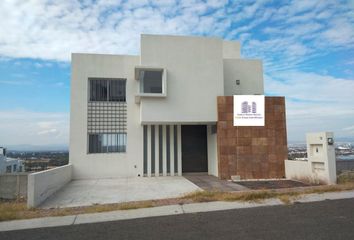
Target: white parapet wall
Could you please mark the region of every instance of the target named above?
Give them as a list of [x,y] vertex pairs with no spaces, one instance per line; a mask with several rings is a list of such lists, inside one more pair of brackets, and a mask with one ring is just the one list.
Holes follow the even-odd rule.
[[49,197],[71,181],[72,177],[72,164],[59,167],[48,170],[35,173],[28,175],[28,186],[27,201],[27,205],[29,208],[38,206]]
[[308,157],[307,159],[289,160],[285,160],[285,170],[286,178],[288,179],[307,180],[313,182],[331,184],[336,184],[336,164],[335,160],[334,139],[333,133],[329,132],[321,132],[317,133],[311,133],[307,134],[307,153]]
[[285,160],[285,172],[286,178],[290,179],[301,180],[312,180],[312,175],[310,169],[308,160]]

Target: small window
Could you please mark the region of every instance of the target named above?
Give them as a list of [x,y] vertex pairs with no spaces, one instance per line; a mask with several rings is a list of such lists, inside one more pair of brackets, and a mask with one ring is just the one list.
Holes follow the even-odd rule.
[[15,163],[13,166],[13,172],[16,172],[17,170],[17,165]]
[[90,78],[89,81],[89,92],[90,96],[89,97],[90,101],[104,101],[125,102],[126,100],[126,79],[100,79]]
[[143,93],[163,93],[163,70],[141,70],[140,73],[140,92]]
[[6,173],[11,173],[12,168],[11,164],[10,166],[7,166],[6,169]]
[[105,153],[122,152],[126,152],[126,133],[116,133],[114,134],[89,134],[89,153]]

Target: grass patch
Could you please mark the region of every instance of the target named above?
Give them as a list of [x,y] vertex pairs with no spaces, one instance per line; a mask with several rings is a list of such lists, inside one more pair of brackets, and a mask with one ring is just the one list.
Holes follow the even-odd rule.
[[199,191],[188,194],[183,197],[183,199],[189,199],[195,202],[199,202],[222,201],[234,201],[255,202],[259,202],[268,199],[274,198],[278,198],[284,202],[288,202],[286,198],[290,199],[291,198],[296,197],[301,194],[297,192],[280,192],[273,190],[262,190],[260,191],[236,192],[211,192],[205,191],[203,192]]
[[154,201],[147,201],[133,202],[117,204],[96,204],[91,206],[66,208],[46,209],[34,208],[28,209],[26,202],[12,201],[0,201],[0,221],[5,221],[21,219],[26,219],[43,217],[54,216],[63,216],[80,214],[106,212],[120,210],[127,210],[143,208],[149,208],[155,205]]
[[26,203],[24,202],[20,202],[17,201],[13,202],[0,202],[0,221],[10,220],[15,219],[17,219],[19,214],[20,213],[24,211],[28,211],[27,208]]
[[346,172],[342,172],[339,176],[338,174],[337,180],[339,184],[353,183],[354,181],[354,171],[344,171]]
[[310,187],[305,189],[291,190],[258,190],[243,192],[217,192],[199,191],[188,194],[183,197],[183,199],[188,199],[194,202],[199,202],[222,201],[234,201],[259,202],[264,200],[273,198],[277,198],[286,204],[290,204],[296,199],[305,194],[322,194],[328,192],[337,192],[349,190],[354,190],[354,182],[345,183],[345,184],[331,185]]
[[183,197],[179,198],[134,202],[115,204],[96,204],[91,206],[66,208],[48,209],[44,209],[36,208],[28,209],[25,200],[9,201],[0,201],[0,221],[35,218],[53,216],[63,216],[90,213],[105,212],[119,210],[127,210],[175,204],[183,204],[200,202],[223,201],[259,202],[267,199],[276,198],[286,204],[291,204],[296,199],[305,194],[309,194],[314,193],[319,194],[329,192],[336,192],[350,190],[354,190],[354,182],[347,182],[343,184],[324,186],[319,186],[289,190],[290,189],[272,190],[259,190],[240,192],[229,192],[207,191],[198,191],[188,194]]

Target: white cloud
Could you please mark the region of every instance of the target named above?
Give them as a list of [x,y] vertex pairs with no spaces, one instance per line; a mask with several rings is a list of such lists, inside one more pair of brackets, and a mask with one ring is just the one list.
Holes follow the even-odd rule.
[[[193,32],[197,34],[210,33],[222,33],[229,25],[227,20],[223,22],[220,18],[223,14],[223,7],[227,1],[203,1],[199,0],[191,1],[182,1],[178,4],[174,1],[161,1],[152,3],[148,1],[134,1],[130,0],[123,3],[119,1],[87,1],[89,2],[66,0],[53,2],[48,0],[44,1],[30,0],[26,1],[0,1],[0,15],[6,20],[0,22],[0,31],[4,34],[0,34],[0,55],[17,58],[22,57],[49,59],[64,61],[69,61],[71,52],[91,52],[125,54],[133,54],[137,52],[139,45],[139,35],[143,33],[189,34]],[[214,12],[211,16],[207,16],[210,9]],[[37,67],[43,67],[38,62]]]
[[[347,5],[338,3],[332,0],[324,1],[291,0],[283,2],[279,8],[275,8],[269,1],[263,0],[230,2],[213,0],[205,1],[199,0],[177,1],[172,0],[154,1],[131,0],[125,1],[115,1],[111,0],[91,1],[66,0],[58,1],[42,0],[12,1],[0,1],[0,14],[6,21],[0,21],[0,52],[0,56],[17,58],[23,57],[69,61],[71,52],[86,52],[128,54],[137,54],[139,46],[139,37],[141,33],[172,34],[190,34],[219,36],[232,39],[243,36],[242,40],[248,48],[248,40],[258,38],[253,35],[246,37],[252,29],[269,20],[273,20],[276,27],[265,27],[265,32],[269,34],[269,39],[262,39],[261,43],[268,49],[273,50],[272,45],[266,46],[267,42],[271,39],[285,44],[279,44],[284,48],[296,43],[300,46],[305,38],[317,38],[316,44],[311,45],[329,49],[330,45],[346,44],[352,42],[353,26]],[[326,28],[322,35],[317,36],[312,33]],[[308,54],[308,49],[296,50],[303,55]],[[255,51],[251,43],[247,52]],[[324,46],[323,37],[329,40]],[[341,17],[334,17],[339,10]],[[316,19],[322,19],[321,24]],[[39,62],[37,67],[43,67]],[[295,25],[289,27],[290,23]],[[261,53],[257,56],[263,57]]]
[[[327,126],[346,134],[343,128],[353,121],[352,108],[348,103],[353,102],[352,92],[354,79],[344,79],[298,71],[299,67],[304,66],[312,59],[340,50],[353,51],[354,45],[354,21],[353,1],[348,2],[332,0],[291,0],[278,2],[262,0],[245,1],[191,0],[182,1],[172,0],[153,1],[135,0],[120,1],[116,0],[63,0],[59,1],[43,0],[2,0],[0,4],[0,11],[3,21],[0,21],[0,61],[7,61],[12,58],[28,58],[61,61],[62,67],[68,67],[71,52],[83,52],[121,54],[138,54],[140,33],[187,35],[203,35],[223,37],[229,39],[239,39],[242,43],[242,55],[249,58],[262,58],[267,76],[266,87],[268,91],[288,97],[288,112],[290,129],[289,136],[301,134],[305,131]],[[29,112],[30,119],[26,119],[23,112],[13,111],[6,114],[15,118],[19,113],[21,120],[4,120],[4,115],[0,114],[0,123],[17,130],[14,134],[0,125],[0,144],[6,137],[24,141],[34,138],[41,142],[52,141],[68,141],[68,114],[37,113]],[[16,81],[1,80],[0,84],[26,84],[20,79]],[[38,68],[50,67],[46,60],[33,65]],[[43,127],[44,122],[55,122],[51,126]],[[64,83],[58,82],[53,86],[66,87]],[[17,131],[25,132],[23,139]],[[331,72],[326,69],[321,69],[323,73]],[[351,75],[350,65],[346,72]]]
[[352,126],[351,126],[343,128],[344,131],[354,131],[354,125]]
[[56,129],[47,129],[49,130],[45,130],[38,132],[38,135],[51,135],[59,133],[58,132],[58,130]]
[[288,126],[288,135],[293,139],[303,139],[306,132],[321,131],[334,131],[336,136],[343,137],[353,136],[353,132],[347,126],[348,122],[353,122],[354,116],[354,108],[353,104],[354,98],[353,92],[354,86],[354,80],[336,78],[329,76],[325,76],[313,73],[295,71],[291,72],[275,72],[266,76],[266,92],[276,95],[286,96],[286,102]]
[[67,144],[69,139],[69,114],[67,113],[35,112],[23,110],[14,110],[12,111],[0,111],[0,146],[3,145],[31,144],[36,145],[61,144]]
[[353,45],[354,43],[354,33],[353,26],[350,22],[345,19],[339,19],[337,20],[336,20],[332,23],[330,28],[324,32],[323,33],[323,37],[328,41],[332,42],[333,44],[340,45],[346,45],[350,44]]
[[19,80],[15,79],[17,80],[0,80],[1,85],[2,84],[13,85],[17,85],[21,86],[24,85],[29,85],[33,84],[33,81],[25,80]]

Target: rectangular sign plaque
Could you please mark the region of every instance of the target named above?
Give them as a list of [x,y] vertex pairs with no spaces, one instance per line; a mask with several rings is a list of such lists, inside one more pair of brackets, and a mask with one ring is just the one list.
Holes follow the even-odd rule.
[[233,125],[236,126],[265,126],[265,99],[264,95],[234,95],[234,111],[233,116],[234,114]]

